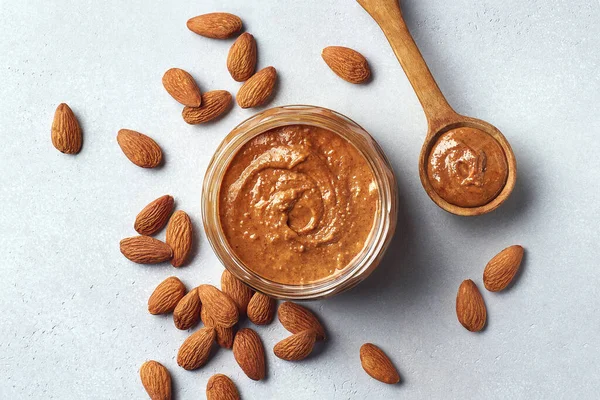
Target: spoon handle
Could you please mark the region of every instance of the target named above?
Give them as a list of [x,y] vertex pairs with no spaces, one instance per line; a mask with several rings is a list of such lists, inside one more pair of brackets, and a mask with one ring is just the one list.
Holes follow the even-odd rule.
[[449,122],[457,120],[457,114],[449,105],[438,86],[408,29],[402,15],[398,0],[356,0],[371,16],[379,24],[417,95],[426,115],[429,127],[429,135],[434,133]]

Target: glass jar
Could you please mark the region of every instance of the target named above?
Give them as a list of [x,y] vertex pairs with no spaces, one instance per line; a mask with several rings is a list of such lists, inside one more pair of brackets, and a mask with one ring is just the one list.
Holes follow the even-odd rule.
[[[397,217],[397,186],[392,168],[381,148],[365,130],[348,118],[332,110],[314,106],[295,105],[268,109],[253,116],[240,124],[229,133],[217,149],[208,167],[203,184],[202,203],[203,222],[207,237],[218,258],[232,274],[256,290],[276,298],[289,299],[318,299],[334,295],[354,286],[366,278],[378,265],[394,234]],[[345,268],[341,269],[339,273],[315,282],[298,285],[282,284],[264,278],[247,268],[231,249],[221,226],[219,211],[219,194],[222,181],[230,163],[241,147],[253,138],[271,129],[289,125],[310,125],[329,130],[341,136],[351,143],[363,155],[373,172],[379,190],[379,203],[375,215],[372,230],[363,248]]]

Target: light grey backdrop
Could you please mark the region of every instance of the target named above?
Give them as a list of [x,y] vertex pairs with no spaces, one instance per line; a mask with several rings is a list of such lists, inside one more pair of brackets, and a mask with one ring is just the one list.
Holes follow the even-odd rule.
[[[270,1],[227,0],[129,1],[0,1],[0,235],[2,246],[0,293],[0,399],[101,399],[146,398],[138,377],[138,368],[146,359],[157,359],[171,369],[178,400],[203,398],[208,377],[218,371],[232,376],[245,399],[590,399],[599,397],[600,383],[598,238],[600,183],[600,6],[597,0],[506,0],[403,0],[405,18],[444,93],[459,112],[490,121],[502,130],[512,145],[520,167],[517,187],[507,203],[490,215],[466,219],[447,214],[429,200],[418,180],[417,159],[427,125],[418,101],[378,27],[356,2],[350,0]],[[204,170],[217,144],[235,125],[257,111],[235,108],[217,123],[196,127],[185,125],[180,116],[181,107],[161,88],[163,71],[176,65],[192,72],[204,90],[226,89],[235,94],[239,85],[230,78],[224,64],[231,41],[207,40],[189,32],[184,24],[189,17],[217,10],[238,13],[258,42],[260,67],[274,64],[280,73],[280,87],[271,105],[306,103],[329,107],[351,117],[373,134],[386,151],[397,173],[401,208],[397,235],[381,267],[356,289],[329,300],[309,304],[325,320],[331,339],[320,352],[302,363],[283,362],[272,355],[272,346],[287,334],[278,323],[258,330],[268,350],[268,380],[257,383],[248,379],[236,364],[230,351],[219,351],[205,368],[189,373],[176,366],[176,351],[188,333],[176,330],[170,317],[150,316],[145,301],[159,281],[174,273],[190,286],[205,282],[217,284],[222,270],[202,233],[199,201]],[[190,267],[175,270],[168,265],[142,266],[128,262],[119,252],[119,239],[133,234],[133,217],[147,202],[167,192],[175,196],[177,207],[190,213],[198,233],[197,252]],[[455,320],[454,299],[461,280],[472,277],[480,286],[483,267],[496,252],[516,242],[527,248],[523,272],[512,289],[502,294],[483,293],[490,313],[488,327],[480,334],[469,333]],[[341,44],[358,49],[370,60],[375,80],[364,86],[349,85],[335,76],[319,57],[322,47]],[[135,129],[153,136],[165,150],[166,166],[155,170],[138,169],[123,156],[114,138],[119,128]],[[62,101],[70,103],[84,130],[84,146],[78,156],[62,155],[50,145],[50,127],[55,107]],[[367,340],[383,347],[398,366],[404,383],[389,387],[369,378],[360,367],[358,349]]]

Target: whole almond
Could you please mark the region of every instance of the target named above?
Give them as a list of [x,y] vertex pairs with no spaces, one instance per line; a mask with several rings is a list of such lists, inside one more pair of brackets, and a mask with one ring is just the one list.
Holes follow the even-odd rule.
[[483,282],[487,290],[494,292],[501,291],[507,287],[516,275],[520,267],[524,252],[524,248],[518,245],[513,245],[503,250],[491,259],[486,266],[483,275]]
[[391,384],[399,383],[400,378],[397,370],[384,352],[378,347],[370,343],[364,343],[360,349],[360,358],[363,369],[373,378],[384,383]]
[[187,370],[193,370],[202,367],[208,361],[216,335],[215,329],[211,327],[205,327],[200,329],[188,337],[183,343],[178,351],[177,360],[178,365]]
[[229,50],[227,61],[227,67],[232,77],[235,81],[242,82],[247,80],[254,74],[257,60],[257,48],[254,36],[246,32],[238,37]]
[[289,337],[279,342],[275,345],[273,350],[275,355],[279,358],[289,361],[296,361],[304,359],[312,352],[316,339],[316,332],[313,330],[307,330],[292,335]]
[[173,312],[174,325],[181,330],[186,330],[191,328],[197,324],[200,319],[201,309],[201,303],[199,297],[195,288],[194,288],[185,295],[177,304]]
[[202,105],[199,107],[184,107],[182,114],[184,121],[189,124],[201,124],[212,120],[218,117],[226,111],[228,110],[232,101],[232,96],[228,91],[222,90],[216,90],[207,92],[202,95]]
[[173,252],[170,246],[163,242],[154,238],[147,236],[136,236],[121,240],[120,245],[120,250],[123,255],[131,261],[142,264],[151,264],[160,263],[171,259],[173,255]]
[[469,279],[462,282],[458,290],[456,301],[456,312],[459,322],[468,330],[474,332],[478,332],[485,326],[487,314],[485,303],[479,290],[473,281]]
[[173,276],[166,279],[158,285],[148,300],[148,311],[154,315],[168,313],[173,311],[181,299],[185,296],[186,290],[185,285],[176,277]]
[[266,325],[271,323],[274,317],[276,304],[275,299],[259,292],[255,292],[247,306],[247,314],[250,321],[257,325]]
[[129,160],[139,167],[148,168],[152,168],[158,166],[162,160],[162,151],[158,144],[150,137],[141,133],[132,130],[122,129],[118,132],[117,141],[123,152]]
[[365,57],[355,50],[346,47],[336,46],[331,46],[323,49],[322,54],[322,58],[333,71],[336,74],[343,79],[351,83],[357,84],[362,83],[368,80],[371,74],[369,65]]
[[67,154],[75,154],[79,152],[82,146],[82,135],[79,123],[70,107],[66,103],[61,103],[56,109],[51,131],[51,139],[54,147],[61,152]]
[[166,242],[173,250],[173,257],[171,260],[171,264],[175,267],[181,267],[186,261],[192,248],[193,236],[193,230],[191,221],[188,215],[183,210],[177,210],[171,217],[167,226],[166,233]]
[[227,327],[219,326],[213,318],[207,312],[206,308],[202,308],[201,313],[201,319],[205,326],[211,326],[215,328],[216,334],[216,340],[220,347],[225,348],[232,348],[235,332],[234,327]]
[[289,331],[293,333],[298,333],[307,330],[314,330],[317,335],[317,340],[325,340],[326,336],[325,331],[322,325],[315,315],[311,311],[304,307],[291,302],[284,302],[279,306],[278,315],[279,320],[284,327]]
[[156,361],[150,360],[143,364],[140,369],[140,377],[143,385],[151,400],[171,400],[171,377],[169,372],[163,365]]
[[199,107],[201,104],[201,92],[194,78],[187,72],[178,68],[172,68],[167,70],[163,76],[162,81],[164,87],[169,94],[177,101],[183,105],[193,107]]
[[231,298],[212,285],[208,285],[200,285],[197,289],[202,305],[202,307],[214,321],[214,324],[220,326],[228,328],[236,324],[239,318],[238,308]]
[[239,330],[235,336],[233,346],[233,351],[234,357],[241,368],[248,377],[254,380],[260,380],[265,378],[266,372],[264,347],[260,338],[256,332],[249,328],[244,328]]
[[147,205],[143,209],[136,217],[134,225],[134,229],[141,235],[152,235],[154,234],[164,227],[168,220],[173,208],[174,200],[172,196],[168,195],[161,196]]
[[269,66],[259,71],[245,82],[238,91],[236,99],[239,106],[243,108],[250,108],[259,106],[263,104],[268,100],[272,93],[277,79],[277,73],[275,67]]
[[231,298],[236,304],[238,308],[239,315],[242,316],[246,315],[246,311],[249,303],[254,293],[252,289],[234,276],[227,270],[224,270],[221,277],[221,290]]
[[207,384],[206,393],[207,400],[239,400],[240,398],[239,393],[235,385],[231,379],[225,375],[221,374],[214,374],[209,380]]
[[187,21],[187,25],[188,29],[195,33],[205,37],[219,39],[225,39],[232,36],[241,30],[242,26],[242,22],[240,18],[230,13],[218,12],[200,15],[192,18]]

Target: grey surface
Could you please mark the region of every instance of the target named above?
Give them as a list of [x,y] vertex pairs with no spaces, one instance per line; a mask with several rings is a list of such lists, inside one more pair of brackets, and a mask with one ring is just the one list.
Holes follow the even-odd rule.
[[[207,378],[218,371],[232,376],[245,399],[598,399],[600,384],[598,239],[600,183],[600,8],[598,0],[467,1],[405,0],[403,6],[409,25],[444,93],[459,112],[490,121],[503,131],[512,145],[520,167],[517,187],[508,202],[491,215],[468,219],[452,216],[437,208],[422,190],[417,173],[417,159],[427,125],[418,101],[378,27],[356,2],[348,0],[276,1],[16,1],[0,0],[0,172],[0,235],[3,255],[0,286],[0,399],[101,399],[146,398],[137,371],[144,360],[157,359],[171,369],[178,400],[203,398]],[[176,330],[170,317],[149,316],[145,302],[157,283],[175,273],[189,286],[207,282],[216,284],[222,271],[201,230],[199,206],[202,178],[211,154],[228,131],[257,110],[234,109],[223,119],[207,126],[189,127],[180,118],[181,107],[161,88],[161,75],[174,65],[191,71],[204,89],[238,89],[224,66],[230,42],[205,39],[190,33],[184,24],[189,17],[218,9],[238,13],[258,40],[260,66],[275,65],[280,73],[280,86],[272,105],[308,103],[332,108],[355,119],[377,138],[394,165],[401,195],[400,227],[384,262],[372,276],[354,290],[329,300],[309,304],[325,320],[332,339],[312,359],[293,364],[273,357],[271,347],[286,334],[278,322],[259,330],[268,351],[268,380],[257,383],[245,378],[229,351],[219,351],[205,368],[191,373],[177,367],[174,355],[188,333]],[[198,231],[197,252],[190,266],[177,270],[167,265],[141,266],[129,262],[119,253],[118,240],[133,234],[133,217],[149,201],[165,193],[175,196],[177,207],[189,212]],[[498,250],[517,242],[527,248],[523,271],[513,288],[502,294],[483,293],[490,313],[487,330],[479,334],[468,333],[456,320],[453,301],[460,281],[471,277],[481,286],[482,267]],[[374,79],[369,85],[355,86],[341,81],[322,62],[319,51],[327,45],[346,45],[362,51],[373,67]],[[127,127],[152,135],[165,150],[166,166],[156,170],[138,169],[123,156],[115,140],[117,129]],[[50,145],[50,126],[56,105],[68,101],[81,122],[84,133],[83,151],[77,156],[62,155]],[[390,387],[370,379],[360,368],[357,349],[366,341],[380,345],[398,365],[404,383]]]

